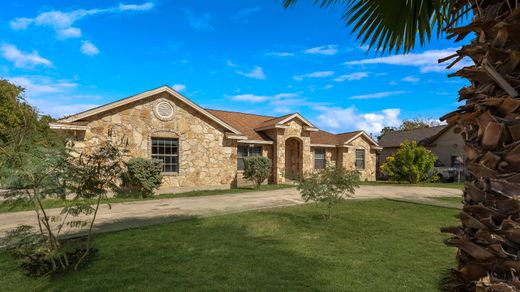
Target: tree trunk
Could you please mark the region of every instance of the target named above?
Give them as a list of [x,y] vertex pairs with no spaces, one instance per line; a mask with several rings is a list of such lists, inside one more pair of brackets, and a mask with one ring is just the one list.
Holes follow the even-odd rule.
[[462,135],[465,141],[465,147],[467,174],[464,193],[464,206],[460,214],[461,226],[443,228],[444,232],[454,233],[454,237],[446,240],[447,244],[458,248],[458,269],[457,273],[461,290],[480,291],[517,291],[520,287],[520,282],[517,277],[520,273],[520,175],[520,101],[518,94],[520,85],[520,10],[517,0],[493,0],[471,1],[459,1],[457,9],[462,10],[464,5],[471,5],[474,17],[470,25],[462,27],[448,27],[448,38],[455,37],[459,40],[473,32],[477,37],[459,50],[455,56],[457,61],[464,57],[470,57],[476,65],[461,69],[452,75],[468,79],[472,84],[460,90],[459,102],[465,100],[465,105],[460,106],[458,110],[443,117],[450,125],[457,124],[463,128]]

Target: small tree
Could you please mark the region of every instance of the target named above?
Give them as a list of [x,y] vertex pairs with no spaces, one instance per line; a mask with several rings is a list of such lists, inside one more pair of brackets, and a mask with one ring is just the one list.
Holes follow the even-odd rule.
[[140,158],[132,158],[126,163],[128,168],[128,183],[139,191],[143,198],[153,195],[154,191],[159,188],[162,182],[162,162],[159,160]]
[[343,168],[329,167],[321,171],[313,173],[302,180],[297,188],[300,192],[302,197],[306,202],[311,201],[325,203],[327,207],[327,213],[326,218],[330,219],[332,215],[331,213],[334,206],[346,197],[351,197],[355,192],[355,188],[359,186],[360,179],[359,172],[346,170]]
[[255,157],[248,157],[244,159],[245,168],[243,175],[245,179],[251,180],[255,185],[258,189],[264,180],[265,181],[271,174],[272,163],[270,159],[265,157],[257,156]]
[[430,181],[435,178],[433,169],[435,161],[437,160],[437,156],[424,147],[418,146],[415,141],[411,142],[405,141],[400,146],[399,150],[393,155],[388,157],[385,163],[380,167],[392,180],[399,181],[406,181],[410,183],[415,183],[427,181]]

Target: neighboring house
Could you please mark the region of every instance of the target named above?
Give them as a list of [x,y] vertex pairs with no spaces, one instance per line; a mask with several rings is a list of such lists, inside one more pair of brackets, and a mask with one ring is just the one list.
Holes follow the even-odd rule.
[[241,173],[244,167],[243,157],[263,155],[273,160],[273,173],[269,183],[283,183],[296,177],[300,177],[305,173],[331,165],[360,170],[363,179],[374,180],[376,172],[376,151],[381,150],[376,142],[363,131],[339,134],[334,134],[320,130],[297,112],[279,117],[263,116],[245,113],[205,109],[194,103],[168,86],[164,86],[61,119],[51,124],[51,128],[67,133],[76,140],[75,147],[82,151],[108,140],[124,139],[128,141],[129,156],[155,158],[163,161],[163,182],[162,191],[168,191],[222,187],[231,187],[242,181]]
[[438,160],[435,166],[442,167],[461,167],[464,160],[464,142],[460,134],[461,130],[459,126],[453,126],[444,125],[440,126],[403,131],[393,131],[385,133],[379,140],[379,145],[383,148],[378,157],[378,164],[384,163],[387,157],[396,152],[402,142],[407,141],[415,141],[420,145],[426,147],[438,156]]

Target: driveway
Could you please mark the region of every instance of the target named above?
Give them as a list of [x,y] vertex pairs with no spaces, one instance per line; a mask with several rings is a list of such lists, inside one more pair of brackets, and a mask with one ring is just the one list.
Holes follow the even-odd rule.
[[[301,198],[298,191],[294,188],[277,190],[208,196],[138,201],[112,204],[111,210],[107,205],[101,205],[96,221],[95,232],[106,232],[178,220],[193,216],[207,216],[251,210],[280,207],[300,204],[304,203]],[[356,192],[354,199],[372,199],[383,198],[406,199],[417,199],[430,197],[451,196],[460,196],[463,192],[457,189],[422,187],[394,186],[361,186]],[[30,225],[37,227],[37,221],[33,210],[22,212],[4,213],[0,214],[0,238],[8,231],[21,224]],[[61,209],[50,209],[47,214],[58,215]],[[76,230],[65,230],[65,233],[72,234]]]

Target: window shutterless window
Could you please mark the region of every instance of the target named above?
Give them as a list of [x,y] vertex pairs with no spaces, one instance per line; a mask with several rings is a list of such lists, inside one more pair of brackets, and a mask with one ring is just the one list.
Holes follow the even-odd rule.
[[244,170],[245,165],[244,162],[244,158],[247,157],[258,156],[262,156],[262,147],[260,146],[255,146],[251,147],[247,145],[241,145],[237,146],[237,169],[240,170]]
[[325,149],[323,148],[315,148],[314,151],[314,169],[325,169],[326,167]]
[[365,169],[365,149],[356,149],[356,158],[355,163],[356,169]]
[[179,170],[178,150],[179,140],[176,138],[152,138],[151,144],[152,148],[151,159],[157,159],[162,161],[163,172],[168,173],[177,173]]

